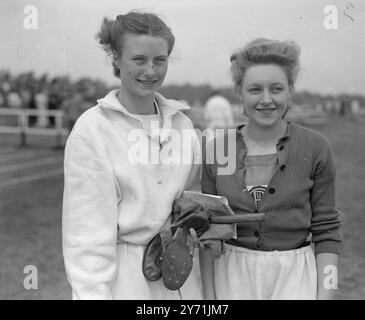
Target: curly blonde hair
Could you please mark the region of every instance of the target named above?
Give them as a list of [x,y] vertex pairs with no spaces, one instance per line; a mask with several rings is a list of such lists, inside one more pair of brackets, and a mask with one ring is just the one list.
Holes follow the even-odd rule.
[[230,57],[231,65],[231,73],[235,88],[239,94],[241,91],[243,78],[248,68],[254,65],[263,64],[275,64],[282,67],[287,76],[289,85],[293,89],[299,70],[299,64],[300,48],[294,41],[281,41],[262,38],[258,38],[250,42],[244,47],[235,51]]

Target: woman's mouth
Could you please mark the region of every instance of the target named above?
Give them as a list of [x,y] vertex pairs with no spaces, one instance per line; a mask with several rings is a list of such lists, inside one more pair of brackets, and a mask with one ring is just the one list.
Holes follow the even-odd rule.
[[266,108],[258,107],[260,108],[256,108],[256,111],[260,112],[261,114],[268,115],[275,111],[276,110],[278,109],[275,107],[264,107]]
[[138,82],[146,86],[150,86],[155,84],[155,82],[156,84],[158,80],[152,79],[147,80],[143,79],[137,79],[137,83]]

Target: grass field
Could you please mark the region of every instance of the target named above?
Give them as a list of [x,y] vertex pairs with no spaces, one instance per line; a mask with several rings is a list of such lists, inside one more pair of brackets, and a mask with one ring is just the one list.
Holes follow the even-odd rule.
[[[17,184],[6,187],[0,188],[0,299],[71,299],[71,291],[67,281],[63,263],[61,245],[61,217],[63,182],[62,175],[56,175],[32,182]],[[348,119],[331,118],[327,125],[313,128],[324,133],[332,141],[337,171],[337,199],[338,209],[343,212],[343,231],[344,241],[339,270],[339,289],[336,293],[336,299],[365,299],[365,256],[364,252],[365,242],[365,209],[364,192],[365,172],[362,166],[365,162],[365,124],[356,123]],[[26,265],[33,265],[37,267],[38,273],[38,289],[25,290],[23,283],[26,276],[23,271]],[[38,148],[32,148],[35,156],[41,159],[56,155],[62,158],[62,151]],[[12,148],[6,152],[21,153],[25,150]],[[0,146],[0,170],[2,160],[4,147]],[[47,176],[45,168],[39,168],[40,172]],[[52,164],[61,167],[62,163]],[[15,160],[9,160],[13,166]]]

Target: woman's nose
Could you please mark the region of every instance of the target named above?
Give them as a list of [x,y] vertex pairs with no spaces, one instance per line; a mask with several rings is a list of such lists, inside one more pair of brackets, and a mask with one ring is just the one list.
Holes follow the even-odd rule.
[[144,72],[147,75],[154,75],[155,71],[155,67],[153,63],[151,62],[147,64],[145,69]]
[[263,96],[262,97],[261,102],[265,104],[271,104],[272,102],[272,98],[270,92],[268,90],[264,90],[263,92]]

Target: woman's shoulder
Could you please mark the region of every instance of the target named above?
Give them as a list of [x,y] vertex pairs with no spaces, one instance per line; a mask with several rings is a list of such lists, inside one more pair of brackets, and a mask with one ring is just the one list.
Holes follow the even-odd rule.
[[72,132],[80,136],[87,138],[94,135],[94,133],[98,131],[105,121],[103,113],[101,109],[97,104],[82,113],[78,118],[73,128]]
[[317,131],[310,128],[304,127],[297,124],[292,124],[292,133],[294,142],[290,144],[294,150],[302,149],[307,155],[312,154],[313,161],[328,159],[328,157],[331,157],[332,152],[332,148],[330,140],[323,134]]
[[295,136],[299,137],[303,137],[308,141],[314,144],[327,145],[329,146],[331,144],[329,139],[322,133],[313,129],[299,125],[300,124],[290,123],[290,126],[291,134],[297,135]]
[[71,132],[68,137],[65,149],[68,153],[71,150],[76,150],[77,153],[87,152],[91,154],[95,152],[106,154],[106,151],[109,140],[105,139],[105,131],[107,130],[108,124],[103,115],[103,112],[100,107],[97,105],[86,110],[77,120]]
[[91,125],[91,126],[94,124],[104,120],[105,116],[103,111],[98,104],[95,104],[95,105],[87,109],[82,113],[78,119],[79,124],[83,124],[84,126]]

